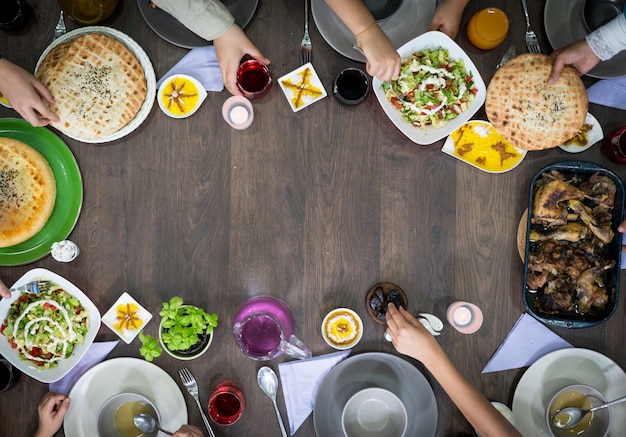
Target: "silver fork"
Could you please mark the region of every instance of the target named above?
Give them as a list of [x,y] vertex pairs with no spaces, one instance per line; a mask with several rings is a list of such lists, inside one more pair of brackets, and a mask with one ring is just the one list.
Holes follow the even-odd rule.
[[59,21],[58,21],[54,30],[53,40],[55,40],[66,33],[66,28],[64,20],[64,15],[63,11],[61,11]]
[[535,53],[541,53],[541,49],[535,32],[531,29],[529,17],[526,0],[521,0],[525,16],[526,24],[526,29],[525,38],[527,47],[530,52]]
[[210,437],[216,437],[205,414],[199,400],[198,391],[198,386],[196,381],[194,377],[191,373],[187,368],[184,368],[179,371],[179,375],[188,392],[194,399],[200,411],[201,415]]
[[311,61],[312,57],[312,46],[311,41],[309,36],[308,25],[308,1],[310,0],[305,0],[305,22],[304,35],[301,42],[300,54],[301,60],[301,64],[303,65]]

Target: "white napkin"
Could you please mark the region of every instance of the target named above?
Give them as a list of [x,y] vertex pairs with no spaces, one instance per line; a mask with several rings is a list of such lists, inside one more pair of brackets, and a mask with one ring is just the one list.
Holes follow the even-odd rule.
[[524,313],[520,317],[496,352],[483,369],[481,373],[486,373],[504,370],[513,369],[529,366],[548,353],[573,346],[530,315]]
[[589,102],[619,109],[626,110],[626,76],[618,78],[601,80],[595,83],[587,89]]
[[95,365],[103,361],[106,357],[119,342],[119,340],[114,341],[102,342],[94,342],[90,347],[81,360],[77,363],[75,367],[62,378],[58,381],[49,384],[49,390],[52,392],[68,395],[76,382],[85,372]]
[[164,75],[161,78],[157,83],[157,89],[161,84],[163,79],[175,74],[186,74],[196,79],[204,86],[207,91],[221,92],[224,87],[220,69],[217,60],[214,46],[207,46],[193,49],[188,53]]
[[306,360],[300,360],[282,363],[279,363],[278,367],[282,384],[282,389],[289,421],[290,429],[290,435],[293,435],[311,413],[313,411],[315,398],[319,387],[324,378],[330,371],[334,367],[349,355],[351,350],[346,350],[316,357]]

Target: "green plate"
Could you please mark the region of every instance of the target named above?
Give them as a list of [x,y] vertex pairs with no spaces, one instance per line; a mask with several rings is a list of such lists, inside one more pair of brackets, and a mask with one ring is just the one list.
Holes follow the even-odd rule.
[[78,165],[71,151],[64,142],[47,128],[39,127],[34,127],[23,119],[0,118],[0,137],[9,137],[23,142],[31,146],[41,153],[48,161],[55,176],[57,194],[54,208],[50,217],[40,232],[24,242],[10,247],[0,248],[0,266],[12,266],[21,265],[33,262],[49,254],[53,243],[66,239],[76,224],[82,206],[83,194],[83,188],[82,179]]

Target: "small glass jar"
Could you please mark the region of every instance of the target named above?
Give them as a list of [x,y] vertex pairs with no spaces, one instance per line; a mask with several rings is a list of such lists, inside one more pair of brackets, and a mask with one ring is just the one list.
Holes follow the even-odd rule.
[[508,32],[509,24],[508,18],[502,10],[491,7],[482,10],[475,14],[469,21],[467,31],[468,37],[473,45],[481,49],[487,50],[495,48],[503,42]]

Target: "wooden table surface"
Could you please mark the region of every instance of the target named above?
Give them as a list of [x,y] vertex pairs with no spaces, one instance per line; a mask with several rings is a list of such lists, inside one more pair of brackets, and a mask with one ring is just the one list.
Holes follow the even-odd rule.
[[[187,365],[200,382],[201,402],[206,404],[211,387],[225,378],[241,384],[248,404],[242,420],[230,427],[213,426],[217,436],[280,435],[272,404],[256,385],[256,372],[265,363],[277,371],[283,356],[264,363],[246,358],[233,341],[231,330],[235,310],[250,297],[264,294],[282,298],[294,312],[297,335],[319,356],[333,351],[320,336],[321,319],[332,307],[352,307],[364,318],[364,338],[351,354],[375,351],[397,354],[383,338],[384,327],[368,319],[363,301],[367,290],[380,280],[398,283],[408,294],[410,310],[433,313],[444,319],[446,306],[457,300],[469,300],[482,308],[486,320],[478,333],[464,336],[447,325],[438,339],[455,364],[489,399],[510,405],[523,369],[484,374],[479,373],[524,310],[521,294],[523,266],[516,249],[516,229],[527,203],[530,180],[545,165],[573,158],[596,162],[624,176],[626,168],[608,161],[596,146],[576,156],[557,149],[530,153],[516,169],[503,174],[486,174],[441,152],[442,140],[430,146],[415,145],[393,126],[372,94],[359,107],[345,107],[331,96],[295,114],[277,85],[264,99],[254,102],[255,118],[252,128],[236,132],[222,120],[221,108],[229,93],[212,93],[197,113],[186,120],[169,119],[155,104],[146,121],[128,137],[102,145],[85,144],[59,134],[76,157],[83,177],[84,199],[78,223],[69,237],[81,247],[80,257],[69,265],[56,262],[49,256],[27,265],[0,268],[0,277],[9,285],[35,266],[47,268],[70,280],[87,294],[103,314],[127,290],[156,316],[144,331],[156,337],[161,304],[175,294],[220,316],[211,350],[201,358],[183,363],[164,354],[153,362],[177,379],[177,370]],[[474,0],[465,12],[458,42],[467,52],[488,84],[502,55],[511,44],[519,53],[525,51],[523,11],[520,2]],[[276,78],[298,67],[304,2],[261,0],[257,13],[246,30],[251,39],[272,60],[271,69]],[[35,12],[27,28],[15,34],[0,33],[0,54],[31,71],[51,39],[59,10],[55,0],[29,0]],[[121,0],[116,13],[103,24],[125,32],[146,50],[159,77],[188,52],[159,38],[142,19],[136,0]],[[24,375],[16,386],[0,396],[0,436],[32,435],[36,427],[37,404],[49,387]],[[626,366],[624,307],[621,303],[613,317],[599,326],[582,330],[553,329],[573,345],[597,351]],[[490,52],[471,46],[465,32],[468,19],[487,5],[502,8],[511,20],[506,42]],[[313,63],[327,91],[331,91],[333,77],[345,66],[364,67],[336,53],[323,39],[311,19]],[[473,430],[432,377],[426,372],[436,395],[439,414],[436,436],[472,435]],[[590,104],[590,109],[607,133],[626,123],[626,112]],[[543,0],[529,0],[530,15],[545,52],[551,51],[543,26]],[[128,345],[121,341],[109,357],[139,357],[139,339]],[[185,392],[190,424],[204,428],[197,408]],[[315,436],[311,415],[295,435]],[[97,338],[100,342],[118,338],[104,324]],[[0,117],[19,117],[14,111],[0,106]],[[279,391],[279,408],[288,427],[283,397]],[[474,118],[486,118],[482,107]],[[67,19],[70,30],[77,26]]]

